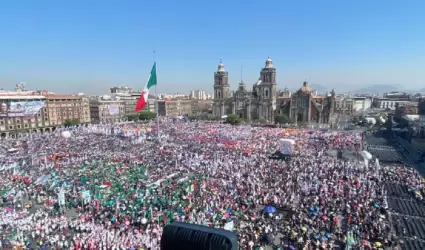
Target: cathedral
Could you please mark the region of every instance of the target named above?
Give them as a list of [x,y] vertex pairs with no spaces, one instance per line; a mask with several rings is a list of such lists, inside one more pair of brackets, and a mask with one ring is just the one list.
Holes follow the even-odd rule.
[[310,88],[306,80],[299,90],[292,94],[286,89],[282,91],[277,91],[276,74],[276,70],[270,57],[265,61],[265,67],[261,69],[259,80],[252,86],[252,90],[248,90],[244,82],[240,82],[236,91],[231,92],[228,80],[228,73],[225,69],[224,65],[221,61],[217,70],[214,74],[214,91],[213,114],[216,117],[222,117],[230,114],[238,116],[248,121],[263,120],[269,122],[274,123],[277,116],[283,117],[289,123],[330,123],[334,114],[335,106],[335,93],[332,89],[332,93],[321,96],[317,95],[314,90]]

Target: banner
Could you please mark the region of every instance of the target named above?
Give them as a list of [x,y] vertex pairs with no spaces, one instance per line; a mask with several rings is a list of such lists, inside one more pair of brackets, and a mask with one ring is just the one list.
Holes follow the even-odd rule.
[[293,149],[294,141],[290,139],[280,139],[279,142],[280,152],[285,155],[292,155],[293,151]]
[[15,101],[3,102],[0,107],[0,117],[22,117],[33,116],[37,114],[40,110],[46,106],[46,105],[45,101],[42,101],[30,100],[28,101],[21,101],[17,102]]
[[120,111],[119,113],[119,106],[116,104],[112,104],[108,105],[108,107],[109,115],[113,115],[114,116],[119,115]]

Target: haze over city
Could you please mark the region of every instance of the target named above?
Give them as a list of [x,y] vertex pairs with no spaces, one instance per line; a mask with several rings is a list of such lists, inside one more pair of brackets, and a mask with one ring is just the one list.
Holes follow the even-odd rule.
[[156,59],[158,67],[158,92],[187,92],[193,88],[212,92],[213,74],[221,58],[229,74],[229,82],[232,89],[236,89],[241,77],[241,64],[243,69],[243,79],[249,86],[255,82],[267,56],[271,57],[277,70],[277,82],[279,88],[297,89],[305,78],[310,82],[311,86],[324,91],[333,88],[338,92],[362,89],[373,85],[413,91],[421,89],[425,78],[425,40],[423,11],[425,7],[425,1],[295,1],[269,1],[265,2],[241,1],[218,2],[214,1],[64,1],[43,0],[39,1],[5,1],[0,4],[0,27],[2,34],[0,41],[0,86],[5,89],[11,89],[18,82],[25,81],[30,89],[46,89],[56,92],[68,93],[83,92],[90,94],[107,92],[109,87],[119,85],[142,89],[148,76],[153,60],[152,50],[156,50]]

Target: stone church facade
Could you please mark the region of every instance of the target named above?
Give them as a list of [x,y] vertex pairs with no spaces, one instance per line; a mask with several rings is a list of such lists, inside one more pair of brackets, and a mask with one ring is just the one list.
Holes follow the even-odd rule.
[[300,89],[293,94],[286,89],[283,91],[277,91],[276,70],[273,66],[271,58],[268,58],[265,63],[265,67],[261,69],[259,80],[252,86],[252,90],[248,90],[244,82],[240,82],[236,91],[231,93],[228,78],[228,72],[226,71],[222,62],[218,65],[218,69],[214,74],[214,90],[213,113],[214,117],[222,117],[230,114],[238,116],[248,121],[263,120],[274,123],[276,116],[284,116],[288,122],[295,123],[330,123],[335,109],[335,93],[333,90],[330,95],[319,96],[309,87],[307,82],[305,81]]

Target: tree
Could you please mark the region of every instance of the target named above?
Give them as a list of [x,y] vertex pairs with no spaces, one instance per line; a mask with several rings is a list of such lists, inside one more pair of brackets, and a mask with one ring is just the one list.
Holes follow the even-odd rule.
[[275,123],[283,124],[290,123],[290,119],[285,115],[278,115],[280,116],[276,116],[275,119]]
[[134,121],[135,122],[139,120],[139,115],[135,114],[136,115],[128,115],[127,117],[128,121]]
[[200,120],[201,120],[200,117],[201,116],[192,115],[190,116],[188,116],[189,121]]
[[236,125],[240,124],[241,120],[237,115],[228,115],[226,119],[226,123],[234,125]]
[[269,122],[264,118],[262,118],[257,121],[261,124],[266,124]]
[[156,113],[148,111],[142,111],[138,113],[139,120],[151,120],[156,118]]
[[64,126],[66,127],[73,126],[80,124],[80,121],[77,119],[66,119],[64,122]]

